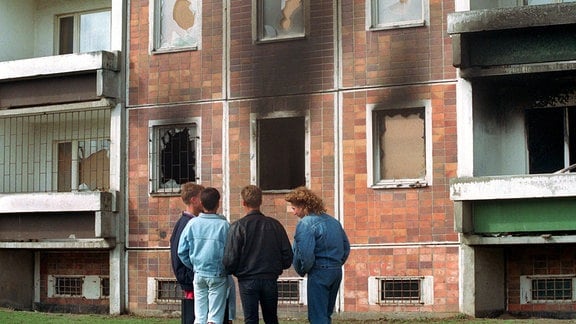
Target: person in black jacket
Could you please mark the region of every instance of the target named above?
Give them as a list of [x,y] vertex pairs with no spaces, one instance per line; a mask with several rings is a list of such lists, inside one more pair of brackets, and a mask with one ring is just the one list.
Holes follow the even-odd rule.
[[170,240],[170,247],[172,267],[177,280],[184,292],[185,296],[181,303],[182,309],[182,324],[193,324],[195,319],[194,308],[194,302],[193,283],[194,275],[193,270],[187,267],[183,264],[178,256],[178,247],[181,234],[187,223],[193,218],[199,215],[203,208],[200,199],[200,193],[204,188],[203,186],[192,182],[187,182],[181,186],[181,198],[187,209],[183,211],[180,218],[175,225]]
[[237,278],[245,323],[259,323],[258,307],[261,306],[263,319],[266,324],[277,324],[278,289],[277,280],[284,270],[290,268],[293,258],[293,253],[287,233],[279,221],[271,217],[266,216],[259,211],[262,203],[262,192],[260,188],[250,184],[241,190],[242,203],[247,214],[232,224],[229,231],[225,248],[223,263],[226,270]]

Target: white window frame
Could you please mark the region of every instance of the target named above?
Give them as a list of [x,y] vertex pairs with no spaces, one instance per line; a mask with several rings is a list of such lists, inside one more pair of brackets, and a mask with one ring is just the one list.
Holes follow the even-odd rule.
[[[254,20],[253,26],[253,40],[257,43],[261,43],[295,39],[301,39],[306,37],[309,29],[310,29],[309,6],[309,0],[301,0],[302,12],[302,21],[303,32],[290,34],[271,36],[267,36],[264,21],[264,2],[270,0],[252,0],[252,16]],[[272,0],[282,4],[287,0]]]
[[[369,305],[404,305],[408,306],[412,305],[416,306],[427,305],[434,305],[434,281],[433,276],[368,276],[368,299]],[[387,280],[420,280],[420,300],[416,302],[412,301],[399,300],[397,301],[381,301],[379,295],[381,282]]]
[[195,11],[195,21],[193,26],[186,31],[182,29],[175,30],[174,32],[181,36],[187,37],[188,36],[192,37],[197,42],[193,45],[183,45],[179,46],[172,43],[166,44],[162,44],[161,36],[162,34],[162,4],[165,0],[149,0],[149,20],[150,24],[149,37],[149,52],[152,54],[159,54],[169,52],[189,51],[200,50],[202,42],[202,0],[190,0],[191,4]]
[[71,13],[58,15],[56,16],[54,42],[55,43],[54,50],[54,55],[59,55],[60,43],[60,18],[73,17],[74,28],[73,33],[73,53],[80,53],[81,16],[85,15],[103,12],[109,12],[110,16],[110,24],[109,47],[101,50],[111,50],[112,46],[112,8],[101,8],[103,9],[98,9]]
[[158,299],[159,286],[161,282],[174,282],[178,285],[177,280],[173,278],[159,277],[147,277],[147,304],[151,305],[152,304],[179,304],[182,298],[176,299]]
[[[86,275],[48,275],[47,280],[47,298],[73,298],[100,299],[108,299],[110,296],[103,296],[102,291],[102,280],[105,278],[110,278],[108,276]],[[56,283],[58,278],[65,278],[82,279],[82,295],[67,295],[57,294],[56,289]]]
[[[299,298],[297,302],[298,305],[307,305],[307,279],[305,276],[304,278],[300,277],[281,277],[277,279],[278,284],[279,283],[284,282],[298,282],[298,288]],[[287,305],[295,305],[295,303],[293,302],[281,300],[279,297],[278,304]]]
[[[576,300],[576,274],[567,274],[563,275],[528,275],[520,276],[520,304],[559,304],[574,303]],[[532,281],[536,279],[571,279],[572,283],[572,298],[569,300],[532,300]]]
[[[250,160],[251,180],[251,184],[258,185],[259,183],[258,154],[258,140],[257,136],[258,130],[258,120],[264,119],[275,118],[305,117],[305,157],[305,186],[310,188],[310,113],[307,109],[306,111],[278,111],[265,114],[251,113],[250,116],[250,131],[251,135],[250,148]],[[274,192],[279,193],[290,192],[290,187],[282,190],[265,190],[265,192],[273,193]]]
[[200,142],[201,126],[201,119],[195,117],[193,118],[155,120],[150,120],[148,125],[149,129],[149,149],[148,154],[149,176],[149,193],[152,195],[169,195],[176,196],[180,194],[180,189],[174,190],[174,188],[160,188],[158,183],[158,188],[155,181],[159,178],[160,173],[159,156],[159,138],[157,138],[157,127],[190,125],[195,127],[197,140],[196,141],[196,182],[201,184],[201,146]]
[[416,0],[418,1],[422,1],[422,8],[421,19],[399,21],[388,23],[380,23],[378,19],[379,8],[380,2],[385,0],[366,0],[366,6],[367,10],[366,19],[366,30],[381,30],[403,28],[420,27],[425,26],[429,20],[429,0]]
[[[430,100],[421,100],[419,101],[410,102],[399,104],[393,104],[383,108],[379,105],[371,104],[366,106],[367,153],[367,172],[368,174],[367,181],[368,188],[379,189],[412,188],[428,186],[432,184],[433,165],[432,164],[432,109]],[[409,109],[412,108],[424,108],[425,146],[425,153],[426,173],[423,178],[411,179],[376,179],[379,172],[375,169],[379,166],[377,161],[378,157],[378,141],[376,131],[374,128],[373,114],[379,110],[394,109]]]

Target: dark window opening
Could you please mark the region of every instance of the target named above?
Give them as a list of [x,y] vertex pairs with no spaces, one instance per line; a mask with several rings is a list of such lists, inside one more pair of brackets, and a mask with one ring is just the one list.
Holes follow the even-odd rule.
[[110,279],[108,278],[101,278],[101,296],[105,297],[109,297],[110,295]]
[[380,298],[381,302],[420,302],[421,298],[421,280],[417,279],[384,279],[380,281]]
[[160,128],[160,186],[160,188],[175,188],[179,189],[180,185],[186,182],[192,181],[196,181],[196,139],[191,133],[190,129],[186,127],[181,128],[177,127]]
[[528,138],[529,162],[529,170],[530,174],[552,173],[568,167],[576,162],[576,136],[575,131],[570,132],[572,126],[576,125],[576,111],[572,108],[540,108],[526,110],[526,119]]
[[63,17],[59,19],[60,24],[59,29],[60,27],[59,44],[59,54],[68,54],[73,53],[74,49],[73,42],[74,44],[74,16],[66,16],[68,17]]
[[572,278],[546,278],[544,279],[532,279],[532,301],[551,300],[572,300]]
[[284,118],[262,119],[258,120],[258,174],[259,186],[264,190],[289,190],[306,184],[305,173],[305,117],[291,117],[289,118]]

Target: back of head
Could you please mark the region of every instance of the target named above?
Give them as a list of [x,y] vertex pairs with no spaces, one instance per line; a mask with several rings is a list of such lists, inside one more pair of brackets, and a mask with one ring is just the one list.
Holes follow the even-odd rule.
[[243,188],[241,192],[241,196],[243,200],[247,207],[257,209],[261,206],[262,202],[262,190],[258,187],[254,185],[248,185]]
[[220,194],[216,188],[210,187],[208,187],[203,190],[202,191],[200,197],[202,205],[206,211],[215,211],[218,207],[219,202],[220,198]]
[[198,184],[193,182],[187,182],[182,185],[181,186],[181,198],[184,203],[184,204],[189,205],[191,201],[192,198],[198,196],[204,188],[204,186]]
[[285,196],[285,200],[293,205],[298,206],[304,208],[311,213],[318,214],[325,213],[326,209],[323,202],[321,198],[309,189],[303,186],[294,189]]

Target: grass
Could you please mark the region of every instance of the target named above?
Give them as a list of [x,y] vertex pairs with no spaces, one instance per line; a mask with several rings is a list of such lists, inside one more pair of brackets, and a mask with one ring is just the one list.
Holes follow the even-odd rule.
[[[142,317],[131,315],[122,315],[118,316],[100,315],[60,314],[28,311],[17,311],[8,309],[0,308],[0,323],[7,324],[66,324],[70,323],[113,324],[157,323],[170,324],[180,324],[180,318],[156,317]],[[470,323],[497,324],[541,324],[553,322],[572,323],[576,323],[576,321],[565,321],[545,319],[471,319],[462,315],[447,319],[433,319],[427,318],[405,319],[358,320],[348,319],[333,320],[333,324],[344,324],[348,323],[359,324],[368,324],[385,323],[398,324],[421,323],[454,324]],[[279,324],[303,324],[308,322],[301,320],[281,320]],[[242,320],[236,320],[233,324],[243,324]]]

